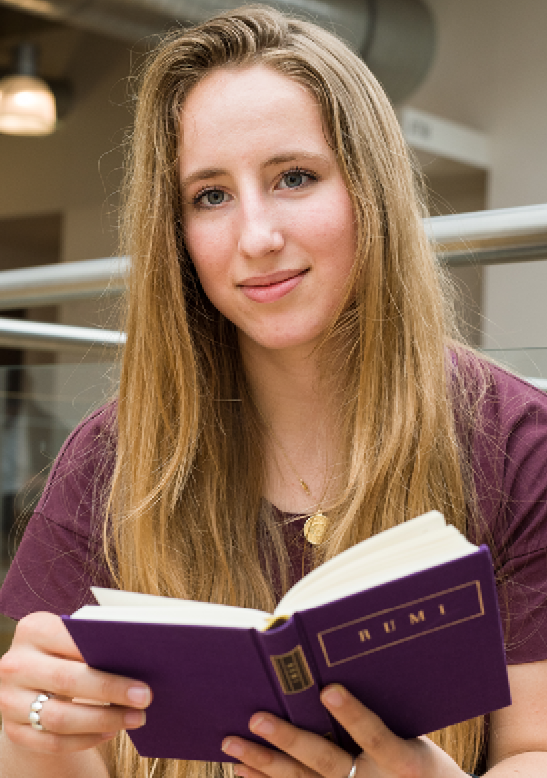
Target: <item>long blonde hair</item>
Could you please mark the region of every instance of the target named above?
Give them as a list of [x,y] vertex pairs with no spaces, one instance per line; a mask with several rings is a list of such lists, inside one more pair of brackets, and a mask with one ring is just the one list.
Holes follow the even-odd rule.
[[[168,36],[149,59],[141,79],[127,176],[122,250],[132,256],[124,353],[117,413],[117,457],[107,508],[105,551],[116,583],[125,589],[270,609],[274,604],[271,564],[276,565],[286,586],[287,555],[278,525],[268,511],[261,510],[263,473],[262,436],[239,355],[235,328],[207,302],[184,245],[177,169],[180,111],[190,90],[215,68],[265,65],[303,85],[318,101],[330,142],[352,198],[357,228],[357,251],[349,298],[326,341],[345,357],[344,376],[338,386],[341,427],[344,433],[346,480],[329,515],[330,530],[315,559],[318,564],[364,538],[432,508],[440,509],[459,529],[466,530],[470,502],[469,481],[455,430],[446,357],[452,332],[436,262],[422,226],[424,212],[405,144],[389,101],[365,64],[336,37],[312,24],[257,5],[222,14],[198,26]],[[446,729],[432,736],[466,769],[473,768],[482,735],[480,719]],[[152,764],[135,756],[126,738],[121,739],[114,759],[118,776],[147,776]],[[159,762],[154,767],[156,777],[206,776],[221,768],[200,763]],[[273,549],[265,563],[259,549]]]

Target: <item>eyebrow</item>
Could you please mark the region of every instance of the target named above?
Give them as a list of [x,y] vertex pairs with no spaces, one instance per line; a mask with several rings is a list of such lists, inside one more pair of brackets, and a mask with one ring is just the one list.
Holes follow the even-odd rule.
[[[308,159],[312,161],[330,164],[331,160],[325,154],[300,151],[290,151],[286,153],[273,156],[266,161],[263,166],[265,168],[272,167],[294,161],[298,159]],[[192,184],[197,181],[208,179],[215,179],[227,174],[227,170],[220,168],[203,168],[196,171],[181,179],[180,184],[182,191]]]

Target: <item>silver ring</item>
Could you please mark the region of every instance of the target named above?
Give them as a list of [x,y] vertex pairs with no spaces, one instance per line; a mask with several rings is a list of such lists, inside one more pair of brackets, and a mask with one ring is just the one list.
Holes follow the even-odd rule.
[[353,757],[353,761],[351,769],[347,777],[348,778],[355,778],[357,767],[357,757]]
[[40,713],[43,707],[43,704],[51,698],[52,696],[41,692],[31,704],[28,719],[33,729],[40,731],[44,729],[40,717]]

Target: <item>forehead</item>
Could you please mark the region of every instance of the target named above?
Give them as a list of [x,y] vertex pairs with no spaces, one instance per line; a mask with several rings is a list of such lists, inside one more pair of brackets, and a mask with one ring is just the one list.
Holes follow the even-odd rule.
[[227,67],[216,70],[205,77],[189,94],[181,110],[180,119],[181,141],[181,161],[184,168],[195,154],[228,152],[232,147],[240,153],[247,143],[255,149],[285,141],[290,144],[303,143],[319,146],[325,151],[326,142],[321,112],[317,101],[303,85],[264,65],[255,65],[248,67]]

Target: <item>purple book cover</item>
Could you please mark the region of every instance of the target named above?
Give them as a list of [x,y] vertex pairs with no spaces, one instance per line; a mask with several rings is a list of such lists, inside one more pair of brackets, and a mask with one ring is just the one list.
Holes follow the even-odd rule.
[[401,737],[414,737],[510,704],[502,634],[489,550],[483,547],[475,553],[457,560],[294,615],[283,625],[264,633],[247,629],[109,622],[65,618],[65,624],[89,665],[147,682],[155,696],[147,712],[146,726],[128,733],[142,756],[228,762],[220,747],[223,738],[231,733],[257,740],[248,730],[248,720],[256,710],[266,710],[320,734],[331,735],[347,749],[356,750],[346,734],[331,720],[319,700],[319,691],[330,682],[342,683],[375,712]]

